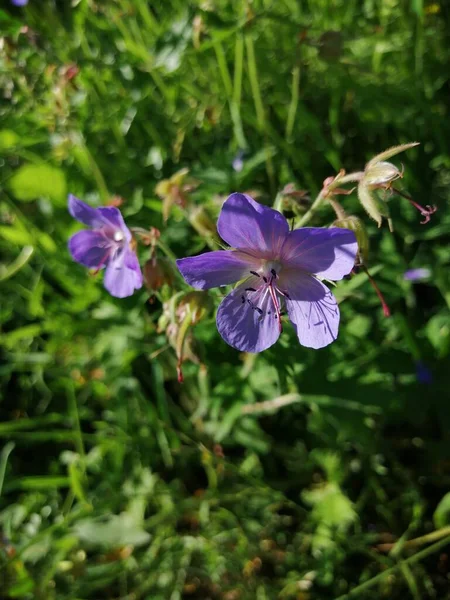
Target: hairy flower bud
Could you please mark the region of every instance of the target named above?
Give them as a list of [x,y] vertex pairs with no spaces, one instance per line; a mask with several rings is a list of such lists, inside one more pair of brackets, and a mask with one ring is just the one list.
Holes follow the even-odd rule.
[[369,247],[369,238],[363,222],[357,216],[346,216],[336,220],[331,226],[350,230],[354,232],[358,243],[358,258],[360,263],[366,263],[368,259]]
[[387,218],[390,223],[388,206],[375,196],[373,189],[363,178],[359,183],[357,189],[358,197],[363,207],[371,218],[375,220],[379,228],[382,223],[383,217]]
[[436,213],[437,207],[430,205],[422,206],[413,200],[409,195],[402,191],[393,187],[392,183],[396,180],[403,177],[403,169],[401,172],[395,165],[385,160],[403,151],[418,145],[418,142],[414,142],[392,147],[372,158],[366,165],[365,170],[358,186],[358,198],[368,214],[376,221],[380,228],[383,217],[387,218],[390,230],[393,231],[392,222],[389,216],[387,204],[376,196],[378,190],[389,191],[406,199],[417,209],[424,218],[422,224],[428,223],[432,214]]
[[387,187],[390,183],[403,176],[403,172],[398,169],[394,164],[385,161],[381,161],[368,167],[365,173],[364,178],[365,183],[370,186],[379,187]]
[[212,301],[207,292],[199,291],[192,291],[184,296],[178,305],[177,314],[182,321],[187,316],[189,317],[192,325],[196,324],[208,314],[212,309]]

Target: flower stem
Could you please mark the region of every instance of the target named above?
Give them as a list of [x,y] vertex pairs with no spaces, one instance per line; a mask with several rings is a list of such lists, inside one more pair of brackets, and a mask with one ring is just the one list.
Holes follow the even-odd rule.
[[328,196],[332,196],[333,190],[343,184],[353,182],[359,182],[364,175],[364,172],[355,172],[347,175],[337,176],[334,181],[322,189],[307,212],[300,218],[296,224],[296,227],[302,227],[311,220]]
[[375,281],[370,274],[367,268],[363,263],[362,267],[368,278],[378,297],[381,303],[383,310],[384,316],[386,317],[390,317],[391,313],[389,308],[385,300],[381,291]]
[[[404,542],[403,547],[406,549],[413,548],[437,541],[442,539],[443,537],[450,536],[450,526],[447,526],[440,529],[431,532],[422,536]],[[377,550],[384,552],[390,552],[398,543],[398,541],[393,543],[385,543],[377,545]]]
[[301,227],[308,223],[316,213],[321,206],[325,200],[325,196],[323,194],[323,190],[318,194],[318,195],[309,209],[298,221],[296,224],[296,228]]
[[361,593],[367,590],[402,568],[402,566],[416,563],[425,558],[429,555],[436,552],[445,546],[450,543],[450,535],[430,546],[402,561],[365,582],[352,589],[346,594],[342,595],[334,600],[347,600],[354,597],[360,597]]

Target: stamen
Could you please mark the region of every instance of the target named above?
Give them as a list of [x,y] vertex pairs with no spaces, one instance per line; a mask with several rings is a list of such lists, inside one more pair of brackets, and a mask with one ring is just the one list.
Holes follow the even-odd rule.
[[108,248],[107,252],[105,254],[102,258],[99,264],[95,270],[93,271],[93,275],[96,275],[105,264],[109,257],[112,251],[112,248]]
[[243,305],[245,303],[245,299],[244,295],[241,296],[242,302]]
[[120,242],[124,239],[124,235],[122,231],[117,230],[116,232],[115,230],[113,237],[115,242]]
[[251,287],[247,288],[244,290],[246,291],[254,292],[258,291],[254,288]]
[[271,271],[271,273],[274,279],[276,279],[277,278],[277,274],[275,270],[275,269],[272,268]]
[[290,299],[290,298],[289,294],[285,291],[281,290],[278,290],[282,295],[288,299]]
[[264,275],[263,277],[263,281],[266,283],[268,283],[268,281],[266,277]]
[[257,272],[253,271],[250,271],[250,273],[258,277],[259,279],[260,277],[260,276]]
[[276,312],[275,319],[278,319],[279,328],[280,334],[282,330],[282,326],[280,316],[280,308],[276,294],[274,289],[272,285],[269,285],[268,289]]

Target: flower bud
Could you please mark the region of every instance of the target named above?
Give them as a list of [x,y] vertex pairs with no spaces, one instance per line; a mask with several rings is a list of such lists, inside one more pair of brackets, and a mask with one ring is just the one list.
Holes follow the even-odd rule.
[[305,213],[306,210],[310,204],[311,200],[309,193],[305,190],[297,190],[292,182],[284,187],[279,196],[279,207],[276,208],[288,218],[295,216],[299,216]]
[[365,183],[370,186],[379,187],[388,187],[391,182],[403,176],[403,172],[398,169],[394,164],[385,161],[381,161],[368,167],[365,173],[364,178]]
[[382,225],[383,216],[389,220],[389,213],[387,204],[378,199],[370,186],[366,183],[364,177],[358,184],[357,193],[358,197],[363,207],[370,217],[374,219],[379,227]]
[[177,309],[177,315],[180,320],[184,320],[188,316],[192,325],[196,324],[208,314],[212,309],[213,304],[211,299],[207,292],[199,291],[193,291],[186,294],[179,303]]
[[175,173],[173,176],[168,179],[163,180],[158,183],[155,188],[155,192],[163,201],[162,208],[163,218],[165,222],[168,218],[173,204],[177,204],[181,206],[186,206],[185,185],[185,179],[189,172],[189,169],[184,168]]
[[146,262],[143,268],[144,280],[146,286],[151,292],[159,289],[165,284],[172,285],[175,275],[171,261],[166,257],[160,257],[154,256]]
[[[358,185],[358,198],[366,211],[377,223],[379,228],[382,223],[383,217],[387,218],[390,230],[393,231],[392,222],[389,216],[388,205],[376,196],[377,189],[394,191],[396,193],[402,195],[398,190],[394,190],[391,186],[392,182],[402,177],[404,173],[393,164],[386,160],[399,153],[418,145],[417,141],[392,147],[375,156],[367,163],[362,177]],[[426,209],[419,207],[423,215],[429,220],[429,215],[434,212],[432,208],[427,206]]]
[[357,216],[346,216],[335,221],[332,226],[352,230],[355,234],[358,245],[359,263],[366,263],[368,259],[369,247],[369,238],[363,222]]
[[207,238],[216,237],[216,226],[214,222],[206,211],[203,206],[196,206],[190,211],[189,216],[189,220],[191,224],[194,228],[202,237]]

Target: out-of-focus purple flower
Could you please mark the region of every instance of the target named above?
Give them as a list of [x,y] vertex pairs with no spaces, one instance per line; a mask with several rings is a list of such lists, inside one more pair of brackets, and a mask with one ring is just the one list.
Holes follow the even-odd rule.
[[357,244],[354,232],[340,228],[306,228],[290,231],[286,219],[277,211],[256,202],[246,194],[234,193],[224,203],[218,222],[218,234],[235,249],[210,252],[197,256],[177,260],[177,265],[185,280],[196,289],[207,289],[242,281],[220,304],[217,315],[217,326],[220,334],[227,343],[240,351],[259,352],[271,347],[280,336],[282,308],[284,307],[296,330],[300,343],[306,347],[321,348],[335,340],[338,332],[339,311],[335,298],[320,279],[339,280],[350,272],[353,267],[357,251]]
[[425,267],[420,267],[422,268],[418,268],[407,270],[403,275],[403,279],[409,281],[415,282],[419,282],[427,279],[430,277],[431,273],[430,269]]
[[416,373],[417,381],[422,384],[427,385],[431,385],[433,382],[433,378],[431,370],[419,359],[416,363]]
[[71,237],[68,244],[70,252],[74,260],[90,268],[99,270],[105,267],[104,286],[112,296],[123,298],[133,294],[135,290],[142,287],[143,279],[137,256],[131,245],[132,241],[132,236],[124,221],[119,209],[112,207],[101,207],[96,209],[91,207],[74,196],[69,194],[68,205],[70,215],[92,229],[82,230]]
[[24,6],[28,4],[28,0],[11,0],[11,3],[16,6]]
[[243,160],[244,152],[241,150],[239,150],[234,158],[232,162],[232,166],[235,172],[241,172],[243,168],[244,164]]

